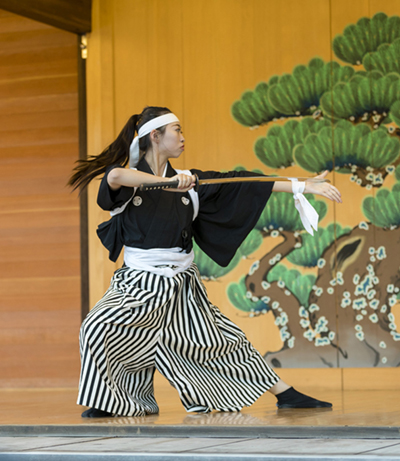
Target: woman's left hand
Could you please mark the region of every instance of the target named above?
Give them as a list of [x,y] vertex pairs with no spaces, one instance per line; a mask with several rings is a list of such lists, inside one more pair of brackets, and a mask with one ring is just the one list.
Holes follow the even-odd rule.
[[[342,200],[340,192],[336,187],[331,184],[327,182],[320,182],[306,181],[304,193],[311,193],[323,196],[329,199],[338,203],[342,203]],[[319,175],[313,179],[325,179],[328,173],[327,169],[326,171]]]

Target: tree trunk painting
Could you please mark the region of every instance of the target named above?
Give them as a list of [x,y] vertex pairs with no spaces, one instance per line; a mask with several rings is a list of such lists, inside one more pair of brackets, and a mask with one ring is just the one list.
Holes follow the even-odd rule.
[[[400,335],[397,331],[391,311],[391,306],[395,301],[400,288],[399,254],[389,250],[400,244],[400,227],[393,231],[382,229],[364,223],[355,228],[348,234],[344,235],[326,249],[321,258],[325,263],[318,271],[318,275],[309,297],[309,307],[307,311],[295,296],[286,297],[283,289],[274,284],[265,291],[272,300],[282,306],[282,312],[273,309],[275,317],[287,319],[283,333],[287,333],[281,351],[266,353],[266,359],[272,366],[293,367],[300,362],[304,366],[309,366],[319,361],[326,366],[339,366],[358,367],[361,363],[365,366],[400,366]],[[339,306],[336,310],[324,309],[332,304],[330,298],[336,299]],[[281,321],[277,323],[282,330],[283,326]]]

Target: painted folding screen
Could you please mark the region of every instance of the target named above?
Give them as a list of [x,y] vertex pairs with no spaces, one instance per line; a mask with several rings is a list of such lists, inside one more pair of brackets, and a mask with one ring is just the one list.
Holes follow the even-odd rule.
[[344,193],[344,202],[358,203],[359,212],[349,214],[346,205],[338,206],[317,196],[308,198],[318,212],[322,222],[318,232],[313,237],[305,232],[290,194],[273,194],[258,223],[227,268],[220,268],[196,248],[196,261],[207,286],[237,268],[240,261],[257,255],[246,271],[226,286],[226,295],[230,303],[256,323],[261,316],[271,313],[282,344],[275,350],[269,347],[267,337],[262,352],[273,367],[368,367],[400,365],[400,330],[395,323],[400,286],[400,17],[377,13],[372,18],[364,17],[349,25],[332,40],[332,60],[328,61],[315,57],[296,66],[290,74],[266,75],[265,80],[232,101],[231,114],[242,130],[258,128],[259,136],[252,152],[266,168],[261,168],[261,172],[276,170],[280,174],[295,166],[299,175],[313,175],[329,169],[334,184]]

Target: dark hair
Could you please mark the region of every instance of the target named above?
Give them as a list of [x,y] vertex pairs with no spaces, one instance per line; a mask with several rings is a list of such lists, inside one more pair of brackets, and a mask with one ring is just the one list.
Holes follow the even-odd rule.
[[[90,156],[86,159],[81,159],[76,162],[78,165],[74,168],[73,173],[67,184],[73,187],[74,191],[78,187],[82,190],[97,176],[104,173],[107,167],[114,164],[119,164],[125,168],[129,160],[129,148],[134,138],[135,132],[138,132],[142,125],[155,118],[171,112],[168,108],[147,106],[143,110],[141,114],[131,116],[113,143],[110,144],[100,155],[94,156]],[[150,134],[140,139],[139,144],[140,151],[146,152],[151,145]],[[158,129],[161,133],[165,133],[165,126]]]

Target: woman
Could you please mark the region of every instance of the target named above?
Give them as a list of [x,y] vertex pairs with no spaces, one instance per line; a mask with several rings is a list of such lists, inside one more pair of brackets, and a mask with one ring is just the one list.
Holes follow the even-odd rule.
[[[153,377],[156,367],[178,391],[183,404],[188,412],[236,411],[251,404],[267,390],[278,397],[278,408],[301,408],[332,407],[330,403],[319,401],[298,392],[282,381],[247,340],[243,332],[210,303],[193,259],[192,236],[205,252],[221,265],[227,265],[246,236],[255,225],[272,191],[292,192],[290,183],[238,183],[201,187],[198,193],[194,193],[195,173],[201,178],[236,176],[252,176],[251,172],[175,171],[168,160],[178,158],[184,150],[184,138],[179,120],[167,108],[146,107],[141,114],[132,116],[115,141],[98,156],[81,161],[70,181],[73,187],[86,187],[93,178],[105,172],[99,189],[98,204],[111,213],[112,219],[99,226],[98,235],[110,253],[110,259],[115,261],[124,246],[124,266],[116,271],[104,296],[90,312],[82,325],[80,339],[82,365],[78,403],[90,407],[82,417],[139,416],[159,412],[153,390]],[[339,190],[326,183],[306,183],[306,191],[324,196],[341,203]],[[180,182],[176,189],[141,192],[138,188],[141,184],[176,180]],[[129,161],[130,169],[124,168]]]

